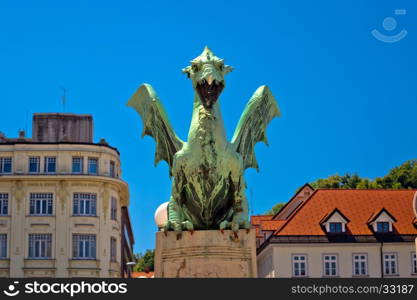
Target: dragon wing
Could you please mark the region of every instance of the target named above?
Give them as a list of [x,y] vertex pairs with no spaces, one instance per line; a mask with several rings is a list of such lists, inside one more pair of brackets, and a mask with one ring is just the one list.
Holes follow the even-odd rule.
[[268,145],[266,134],[266,128],[270,121],[275,117],[280,117],[280,112],[276,100],[267,86],[261,86],[254,93],[248,103],[239,121],[231,142],[234,150],[242,155],[244,168],[245,169],[252,167],[259,171],[258,164],[256,159],[254,150],[255,144],[261,141]]
[[139,88],[126,104],[135,109],[141,117],[143,122],[143,128],[142,137],[148,135],[154,138],[156,142],[155,165],[157,165],[159,161],[164,160],[168,163],[170,170],[170,177],[174,158],[174,154],[181,149],[184,142],[179,139],[172,128],[162,104],[152,86],[148,84],[142,84]]

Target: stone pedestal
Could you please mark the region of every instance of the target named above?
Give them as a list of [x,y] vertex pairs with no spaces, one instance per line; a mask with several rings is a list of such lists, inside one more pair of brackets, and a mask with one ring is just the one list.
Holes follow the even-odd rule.
[[218,278],[257,277],[256,254],[255,231],[240,230],[236,238],[231,230],[225,230],[223,234],[218,230],[209,230],[205,231],[196,231],[192,234],[189,232],[183,232],[182,237],[178,240],[175,232],[169,231],[166,235],[162,232],[158,232],[156,236],[155,265],[155,277],[162,278]]

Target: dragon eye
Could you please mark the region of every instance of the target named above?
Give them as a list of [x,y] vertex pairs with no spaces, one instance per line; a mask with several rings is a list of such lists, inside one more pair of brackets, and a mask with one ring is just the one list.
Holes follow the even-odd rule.
[[222,64],[219,65],[219,70],[222,71],[223,71],[223,69],[224,65]]

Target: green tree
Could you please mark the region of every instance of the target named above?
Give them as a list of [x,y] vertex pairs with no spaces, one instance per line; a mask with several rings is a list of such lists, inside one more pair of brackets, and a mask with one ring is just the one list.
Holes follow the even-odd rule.
[[270,210],[265,213],[267,215],[274,215],[280,211],[285,204],[286,203],[279,203],[275,205]]
[[[341,175],[335,174],[323,179],[317,179],[309,184],[315,189],[323,188],[338,189],[417,189],[417,159],[413,159],[405,162],[405,163],[390,170],[388,174],[382,177],[378,177],[373,180],[361,177],[357,174],[346,173],[345,175]],[[272,209],[267,212],[267,214],[275,214],[274,211],[279,211],[284,204],[282,203],[277,203]]]
[[323,179],[319,179],[309,184],[314,188],[352,189],[417,189],[417,160],[409,160],[399,166],[394,168],[386,175],[382,177],[378,177],[373,180],[361,177],[357,174],[353,174],[347,173],[341,176],[336,174]]
[[149,250],[149,249],[143,254],[140,253],[135,255],[136,263],[136,264],[133,269],[136,273],[137,272],[154,271],[154,259],[155,251],[153,250]]

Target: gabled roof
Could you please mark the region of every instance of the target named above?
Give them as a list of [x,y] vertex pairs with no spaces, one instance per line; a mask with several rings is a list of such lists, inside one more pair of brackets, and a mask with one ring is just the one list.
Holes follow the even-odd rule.
[[[298,190],[289,201],[285,203],[285,205],[271,218],[275,220],[279,215],[281,213],[285,211],[294,201],[301,192],[305,190],[305,188],[309,188],[314,192],[315,189],[308,183],[305,183],[303,186],[298,189]],[[297,206],[293,208],[295,212],[296,208],[303,202],[300,202]],[[290,216],[292,213],[291,211]],[[308,198],[307,196],[306,198]]]
[[394,225],[396,234],[405,235],[417,235],[417,230],[413,223],[414,217],[412,206],[413,196],[416,190],[363,190],[331,189],[319,189],[314,192],[302,205],[298,207],[290,217],[274,234],[274,236],[322,236],[326,234],[321,227],[320,222],[323,218],[336,209],[340,211],[350,221],[347,227],[347,234],[352,235],[372,235],[374,234],[368,224],[371,215],[375,215],[384,208],[398,221]]
[[394,222],[398,222],[397,221],[392,215],[393,214],[390,214],[384,207],[378,212],[377,212],[371,216],[371,217],[368,222],[369,223],[371,223],[375,221],[381,214],[385,212]]
[[263,231],[275,231],[282,227],[281,226],[285,224],[285,220],[264,220],[266,221],[262,221],[260,225],[260,230]]
[[251,220],[250,220],[252,229],[253,228],[255,228],[257,238],[258,237],[263,237],[262,233],[261,235],[261,230],[260,226],[261,222],[271,220],[272,216],[273,215],[254,215],[256,216],[251,216]]
[[338,208],[335,208],[335,209],[326,215],[324,217],[320,222],[320,224],[326,223],[328,220],[329,219],[336,213],[338,213],[341,217],[345,219],[346,222],[350,222],[350,220],[341,212],[340,211]]
[[255,225],[260,225],[261,221],[267,220],[271,220],[272,219],[272,215],[254,215],[252,216],[251,217],[251,224],[257,226]]

